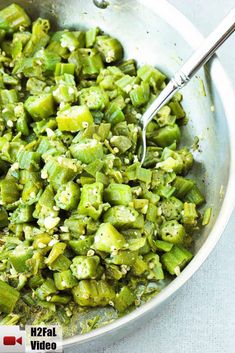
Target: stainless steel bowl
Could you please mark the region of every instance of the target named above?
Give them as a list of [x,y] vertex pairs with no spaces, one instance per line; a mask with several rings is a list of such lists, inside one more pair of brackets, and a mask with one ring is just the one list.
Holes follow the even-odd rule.
[[[235,126],[234,107],[235,97],[233,89],[217,57],[210,63],[183,91],[184,97],[184,107],[190,119],[188,126],[184,128],[185,143],[192,144],[195,135],[200,137],[200,148],[202,152],[195,153],[196,162],[193,172],[201,182],[207,198],[207,204],[213,207],[213,216],[209,226],[203,230],[195,245],[195,257],[178,278],[177,278],[152,300],[134,311],[110,324],[86,334],[73,336],[64,341],[64,346],[77,344],[82,350],[107,344],[133,330],[152,316],[156,314],[160,307],[164,303],[190,278],[206,259],[219,239],[224,229],[235,204],[235,189],[234,185],[235,167]],[[98,26],[106,32],[120,39],[124,45],[126,57],[137,59],[139,64],[146,63],[156,65],[170,77],[179,66],[182,59],[186,59],[199,44],[202,39],[201,35],[193,25],[179,12],[165,0],[110,0],[110,5],[105,9],[99,9],[94,6],[92,0],[16,0],[35,18],[39,16],[50,18],[55,26],[74,28],[88,28],[94,26]],[[1,7],[8,5],[12,0],[1,0]],[[202,84],[206,90],[206,97],[203,93]]]

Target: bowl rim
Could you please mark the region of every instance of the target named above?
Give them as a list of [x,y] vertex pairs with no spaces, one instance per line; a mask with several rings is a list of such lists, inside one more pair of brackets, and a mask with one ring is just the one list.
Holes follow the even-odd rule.
[[[189,280],[205,261],[214,248],[221,236],[229,220],[235,205],[235,187],[232,178],[235,174],[235,124],[233,103],[235,100],[235,91],[230,81],[217,56],[215,55],[212,60],[210,69],[214,84],[221,99],[225,114],[228,127],[228,131],[230,147],[230,162],[228,182],[226,191],[221,209],[216,221],[207,239],[201,248],[192,260],[177,278],[176,278],[168,285],[155,297],[132,312],[102,327],[95,329],[88,333],[84,334],[80,334],[67,338],[63,340],[63,347],[68,347],[77,344],[87,343],[98,337],[100,338],[107,333],[118,329],[127,324],[129,324],[142,317],[164,302],[185,284]],[[198,47],[204,38],[198,29],[176,8],[166,0],[135,0],[155,12],[171,25],[174,23],[174,27],[181,35],[190,46],[194,49]],[[222,89],[226,86],[226,90]]]

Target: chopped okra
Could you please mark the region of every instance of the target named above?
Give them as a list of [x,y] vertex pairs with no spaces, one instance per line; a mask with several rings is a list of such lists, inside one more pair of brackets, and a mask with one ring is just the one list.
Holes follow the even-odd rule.
[[147,158],[142,166],[138,160],[141,150],[141,130],[139,126],[139,119],[151,102],[165,86],[167,78],[160,70],[147,64],[139,67],[133,58],[123,60],[124,52],[121,42],[96,28],[54,31],[47,19],[39,18],[32,22],[22,7],[13,4],[0,11],[0,243],[0,321],[4,324],[38,325],[46,323],[57,324],[69,328],[70,322],[78,322],[84,312],[89,312],[91,322],[98,324],[91,307],[108,307],[117,317],[126,313],[148,300],[173,276],[178,276],[193,256],[190,250],[194,235],[200,227],[208,224],[212,213],[211,207],[200,213],[200,207],[206,200],[192,175],[193,156],[187,147],[180,146],[182,133],[181,127],[187,120],[180,94],[175,95],[169,103],[161,109],[147,128]]

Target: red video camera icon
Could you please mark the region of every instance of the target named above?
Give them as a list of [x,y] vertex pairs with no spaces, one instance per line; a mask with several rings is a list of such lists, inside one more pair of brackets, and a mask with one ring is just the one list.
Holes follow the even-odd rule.
[[3,339],[3,345],[12,346],[16,345],[16,343],[17,343],[21,345],[22,345],[22,337],[17,338],[14,336],[4,336]]

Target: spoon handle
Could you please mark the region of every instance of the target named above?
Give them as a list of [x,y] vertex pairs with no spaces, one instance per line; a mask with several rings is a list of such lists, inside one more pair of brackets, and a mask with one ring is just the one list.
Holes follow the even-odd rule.
[[148,124],[153,118],[157,112],[163,106],[168,102],[179,89],[183,87],[204,64],[212,57],[215,52],[234,31],[235,29],[235,7],[229,13],[222,21],[214,31],[207,37],[199,47],[192,55],[183,65],[170,81],[165,88],[150,106],[143,115],[141,120],[144,131]]

